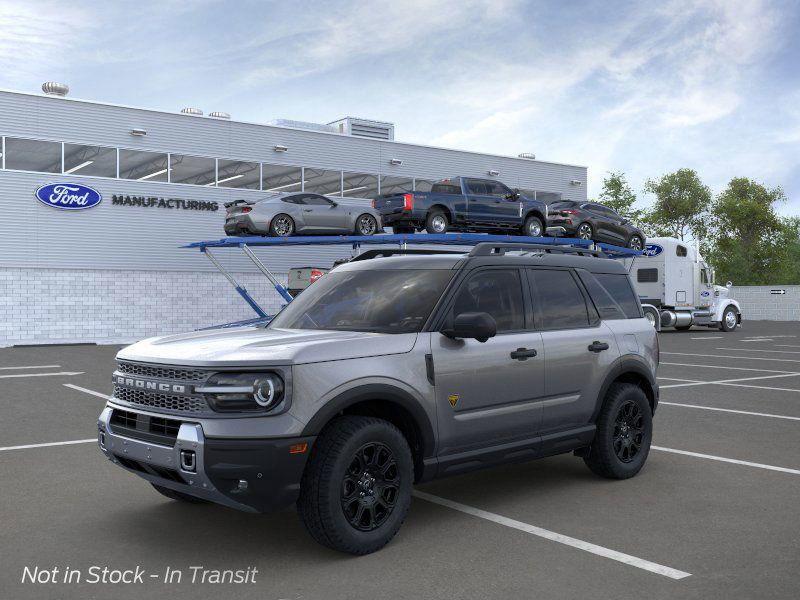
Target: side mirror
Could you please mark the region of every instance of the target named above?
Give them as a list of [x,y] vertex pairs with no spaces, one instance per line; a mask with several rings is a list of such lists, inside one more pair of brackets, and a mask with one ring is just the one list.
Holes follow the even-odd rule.
[[336,208],[338,205],[338,203],[334,201],[331,201],[330,209],[331,208]]
[[732,286],[733,285],[731,281],[729,281],[726,283],[726,287],[730,289]]
[[495,336],[497,331],[496,323],[493,317],[487,313],[483,312],[468,312],[459,314],[455,317],[453,327],[441,331],[442,334],[452,339],[475,339],[482,343]]

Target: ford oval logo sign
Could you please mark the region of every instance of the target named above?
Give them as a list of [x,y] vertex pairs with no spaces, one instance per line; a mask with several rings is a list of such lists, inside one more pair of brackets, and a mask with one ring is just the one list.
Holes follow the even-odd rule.
[[710,292],[708,291],[702,291],[701,294],[702,297],[706,297],[710,296]]
[[655,257],[663,252],[663,247],[657,244],[646,244],[645,248],[642,252],[643,255],[649,257]]
[[57,183],[44,185],[38,188],[35,193],[36,198],[41,202],[49,206],[64,210],[79,210],[94,207],[102,201],[102,195],[97,191],[92,188],[80,184],[66,183]]

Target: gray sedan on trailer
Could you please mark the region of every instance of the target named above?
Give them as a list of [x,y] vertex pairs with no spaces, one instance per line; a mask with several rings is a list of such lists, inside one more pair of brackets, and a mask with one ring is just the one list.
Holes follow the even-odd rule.
[[258,200],[239,200],[225,204],[226,210],[225,233],[230,236],[245,235],[268,235],[282,237],[294,235],[321,234],[342,234],[371,235],[382,232],[381,214],[369,205],[349,203],[318,194],[303,192],[277,193]]

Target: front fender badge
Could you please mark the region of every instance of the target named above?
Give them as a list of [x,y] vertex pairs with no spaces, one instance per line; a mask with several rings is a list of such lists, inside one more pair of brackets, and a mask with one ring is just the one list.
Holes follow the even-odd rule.
[[460,394],[451,394],[448,396],[448,400],[451,406],[451,407],[455,408],[456,405],[460,398]]

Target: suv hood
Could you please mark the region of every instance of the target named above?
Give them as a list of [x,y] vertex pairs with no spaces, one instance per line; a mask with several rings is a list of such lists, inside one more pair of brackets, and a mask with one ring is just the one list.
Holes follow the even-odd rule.
[[301,364],[405,353],[413,348],[417,334],[390,334],[321,330],[266,329],[262,327],[241,327],[243,328],[208,330],[146,339],[122,349],[117,355],[118,359],[152,363],[194,366],[248,366]]

